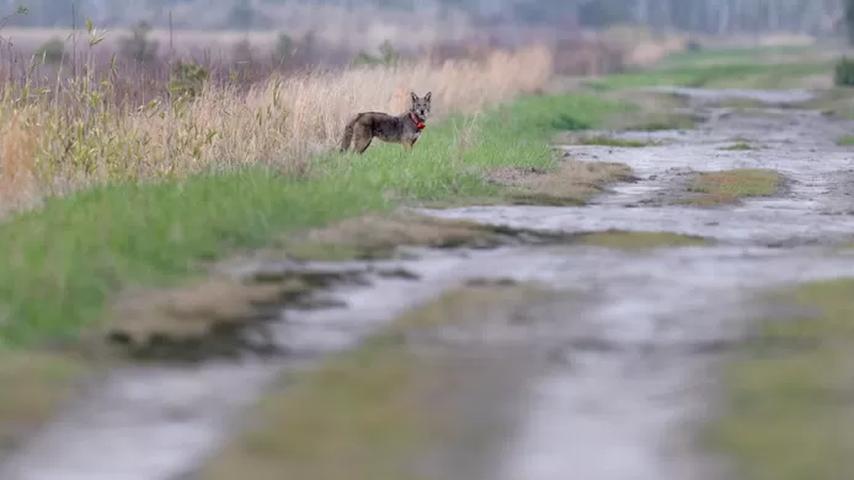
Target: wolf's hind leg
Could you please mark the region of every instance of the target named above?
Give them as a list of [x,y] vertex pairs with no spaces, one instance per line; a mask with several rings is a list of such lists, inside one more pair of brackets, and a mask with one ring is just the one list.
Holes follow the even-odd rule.
[[355,141],[355,145],[354,147],[355,151],[359,154],[363,154],[368,148],[372,142],[372,136],[366,136],[364,137],[357,137]]
[[363,125],[356,125],[355,128],[353,140],[353,150],[359,154],[363,154],[371,144],[373,139],[372,129]]

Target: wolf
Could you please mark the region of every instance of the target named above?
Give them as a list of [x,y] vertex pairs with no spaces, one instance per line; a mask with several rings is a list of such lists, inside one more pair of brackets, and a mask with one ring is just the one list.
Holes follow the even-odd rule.
[[352,146],[354,151],[360,154],[364,153],[376,137],[386,142],[402,144],[406,150],[411,151],[426,126],[426,122],[431,113],[432,105],[432,92],[427,93],[423,98],[412,92],[410,109],[406,113],[396,116],[375,112],[368,112],[360,113],[347,124],[341,144],[341,152],[347,152]]

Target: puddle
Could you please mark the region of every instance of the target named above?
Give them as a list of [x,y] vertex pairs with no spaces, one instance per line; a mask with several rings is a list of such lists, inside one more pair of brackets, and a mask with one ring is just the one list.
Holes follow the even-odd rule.
[[[528,314],[543,319],[531,327],[484,333],[477,341],[492,342],[523,334],[546,358],[542,377],[528,379],[522,407],[508,414],[507,424],[517,427],[500,442],[505,448],[482,478],[509,480],[555,480],[573,477],[595,480],[700,479],[728,478],[692,444],[694,429],[714,407],[716,361],[748,332],[745,320],[760,314],[752,299],[765,288],[805,281],[854,275],[854,255],[841,254],[832,244],[849,240],[854,229],[854,198],[846,192],[854,175],[854,156],[834,142],[853,125],[811,112],[768,108],[736,112],[702,106],[710,120],[696,130],[681,132],[625,132],[616,137],[650,139],[661,144],[640,148],[566,146],[567,153],[577,160],[626,162],[641,181],[618,186],[588,207],[474,207],[424,212],[432,215],[549,232],[664,231],[715,239],[716,244],[630,253],[591,246],[514,245],[491,250],[413,251],[413,260],[378,262],[362,283],[337,287],[329,296],[345,308],[283,311],[266,333],[288,353],[280,357],[211,362],[193,366],[137,366],[118,370],[4,465],[0,478],[11,480],[169,480],[189,478],[239,423],[240,415],[282,372],[307,366],[333,352],[351,348],[399,314],[468,281],[536,282],[583,299],[583,307],[545,306]],[[669,206],[663,202],[688,171],[709,171],[744,167],[777,169],[790,180],[779,196],[716,209]],[[748,98],[776,104],[803,101],[793,92],[739,92]],[[748,151],[721,151],[739,137],[760,148]],[[722,93],[679,89],[701,103]],[[275,265],[246,265],[243,272],[276,269]]]

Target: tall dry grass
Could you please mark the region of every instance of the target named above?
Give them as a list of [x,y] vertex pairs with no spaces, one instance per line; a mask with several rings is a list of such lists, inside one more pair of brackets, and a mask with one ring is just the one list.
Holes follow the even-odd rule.
[[25,207],[31,204],[37,198],[36,170],[37,135],[32,125],[27,125],[27,121],[23,118],[21,114],[16,112],[0,124],[0,214]]
[[374,110],[397,113],[405,110],[408,93],[433,91],[436,119],[456,112],[469,113],[545,86],[552,74],[552,55],[547,48],[532,47],[513,52],[495,52],[484,60],[450,60],[438,65],[423,62],[391,67],[360,68],[304,74],[289,77],[275,76],[248,89],[238,85],[208,85],[197,99],[170,101],[166,96],[139,106],[116,100],[114,80],[86,78],[54,89],[33,89],[27,86],[8,86],[0,99],[0,201],[13,207],[41,196],[60,194],[94,184],[116,181],[146,181],[263,163],[295,175],[309,170],[312,155],[335,148],[348,118],[359,111]]

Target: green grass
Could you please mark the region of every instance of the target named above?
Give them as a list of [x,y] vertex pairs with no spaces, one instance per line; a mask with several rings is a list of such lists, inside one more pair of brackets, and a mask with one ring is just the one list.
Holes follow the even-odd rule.
[[854,280],[840,280],[806,285],[780,294],[778,302],[793,305],[804,312],[794,319],[781,319],[765,322],[760,338],[727,367],[727,400],[725,414],[710,426],[710,437],[712,444],[733,458],[740,470],[738,478],[749,480],[832,480],[852,477],[854,469],[854,404],[851,400],[854,358]]
[[847,135],[842,137],[837,140],[837,144],[841,146],[854,146],[854,135]]
[[787,88],[796,86],[803,78],[830,72],[833,66],[825,61],[820,63],[772,64],[726,64],[703,66],[692,66],[665,67],[647,72],[630,73],[612,76],[590,83],[595,89],[615,89],[636,88],[663,85],[715,88]]
[[674,68],[696,66],[737,65],[750,65],[763,62],[767,63],[769,57],[785,58],[802,57],[815,53],[813,47],[807,46],[776,46],[772,47],[722,48],[714,48],[695,51],[685,51],[671,55],[662,62],[660,66]]
[[830,75],[833,71],[833,60],[816,60],[817,52],[809,47],[723,49],[680,53],[672,55],[650,70],[613,75],[588,83],[594,88],[602,90],[637,88],[662,85],[715,88],[787,88],[801,86],[807,78],[825,74]]
[[129,286],[167,286],[203,273],[206,262],[223,258],[241,249],[261,246],[280,233],[316,226],[365,213],[387,211],[403,203],[498,196],[502,191],[485,181],[482,174],[493,167],[510,166],[552,169],[556,163],[547,140],[558,130],[597,126],[609,115],[627,107],[586,94],[527,98],[480,116],[479,120],[457,117],[430,128],[411,156],[396,146],[378,146],[363,157],[331,155],[317,159],[308,179],[287,178],[259,167],[231,173],[201,175],[182,181],[101,187],[67,197],[49,200],[42,209],[12,217],[0,227],[0,349],[41,345],[78,339],[84,328],[101,320],[110,297]]

